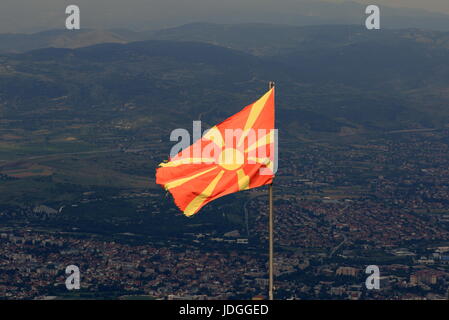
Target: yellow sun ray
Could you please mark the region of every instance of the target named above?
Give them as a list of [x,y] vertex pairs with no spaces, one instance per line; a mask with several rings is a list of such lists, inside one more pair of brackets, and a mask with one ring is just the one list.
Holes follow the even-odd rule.
[[201,176],[218,168],[218,166],[216,166],[203,171],[198,173],[194,175],[188,177],[175,180],[170,182],[165,185],[165,189],[168,190],[179,186],[196,178]]
[[273,89],[271,89],[260,99],[256,102],[255,102],[251,108],[250,112],[243,130],[243,133],[239,141],[238,146],[241,146],[250,129],[254,126],[254,124],[259,117],[265,106],[271,94]]
[[207,164],[214,163],[216,159],[210,158],[184,158],[182,159],[174,160],[166,163],[162,163],[158,165],[161,167],[176,167],[181,165],[190,164]]
[[187,216],[192,216],[198,208],[202,205],[205,200],[211,196],[217,184],[218,184],[224,173],[224,170],[221,170],[209,185],[203,190],[201,194],[194,198],[186,208],[183,213]]
[[255,150],[260,147],[262,147],[270,144],[274,142],[274,130],[270,130],[270,132],[258,140],[247,148],[245,152],[247,153]]
[[223,148],[225,144],[221,133],[217,127],[215,126],[214,126],[206,132],[206,133],[203,137],[204,139],[212,141],[221,149]]
[[243,169],[239,169],[237,172],[237,176],[238,180],[239,190],[245,190],[249,189],[250,179],[250,177],[246,175]]

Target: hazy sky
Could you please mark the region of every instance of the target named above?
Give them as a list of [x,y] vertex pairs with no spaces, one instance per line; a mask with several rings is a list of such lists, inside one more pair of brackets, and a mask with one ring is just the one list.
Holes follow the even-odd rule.
[[[282,15],[283,11],[293,17],[293,8],[297,8],[298,2],[307,0],[0,0],[0,33],[11,32],[34,32],[52,28],[63,28],[65,19],[65,7],[70,4],[78,4],[81,9],[82,26],[98,28],[144,28],[172,26],[178,24],[199,21],[212,21],[216,20],[222,22],[218,17],[229,17],[231,23],[233,16],[238,21],[237,17],[242,18],[243,14],[254,13],[256,18],[268,15],[272,12]],[[419,8],[431,11],[443,12],[449,14],[449,0],[354,0],[363,3]],[[336,3],[341,3],[346,0],[326,0]],[[319,3],[319,0],[313,0],[314,3]]]
[[449,14],[449,0],[355,0],[358,2],[366,4],[374,4],[394,6],[401,7],[415,8],[424,9],[428,11],[432,11],[441,12]]

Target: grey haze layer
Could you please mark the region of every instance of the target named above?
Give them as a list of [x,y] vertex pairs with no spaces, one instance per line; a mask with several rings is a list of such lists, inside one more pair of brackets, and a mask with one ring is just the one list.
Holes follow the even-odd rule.
[[[367,0],[348,1],[336,0],[279,0],[275,1],[265,0],[132,0],[125,1],[117,0],[77,0],[76,3],[81,9],[82,26],[86,28],[108,29],[123,28],[138,30],[144,30],[168,27],[195,22],[230,23],[249,23],[253,22],[268,23],[279,23],[296,25],[331,24],[360,24],[364,18],[364,10]],[[41,0],[37,1],[23,0],[2,0],[0,4],[0,33],[11,33],[23,32],[32,33],[50,29],[59,29],[64,27],[65,15],[65,8],[74,2],[70,0]],[[449,30],[449,17],[443,13],[449,14],[449,2],[445,0],[430,0],[423,2],[415,0],[380,0],[375,3],[380,4],[382,9],[382,21],[384,27],[402,28],[411,27],[444,30]],[[416,9],[408,9],[403,6],[409,6]]]

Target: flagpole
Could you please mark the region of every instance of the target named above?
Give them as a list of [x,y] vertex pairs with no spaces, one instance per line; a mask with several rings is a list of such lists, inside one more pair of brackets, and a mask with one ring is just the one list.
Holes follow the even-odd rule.
[[[273,232],[274,225],[273,212],[273,182],[269,186],[269,300],[274,300],[274,260]],[[269,83],[269,90],[275,87],[275,83],[271,81]]]

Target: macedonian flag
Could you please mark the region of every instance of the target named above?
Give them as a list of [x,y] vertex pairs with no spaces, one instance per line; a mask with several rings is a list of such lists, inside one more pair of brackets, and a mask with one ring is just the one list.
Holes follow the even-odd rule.
[[274,121],[275,91],[274,86],[260,99],[226,120],[206,131],[202,138],[183,150],[166,162],[160,164],[156,174],[156,182],[171,193],[178,208],[187,216],[192,216],[208,203],[222,196],[272,183],[275,171],[275,136]]

